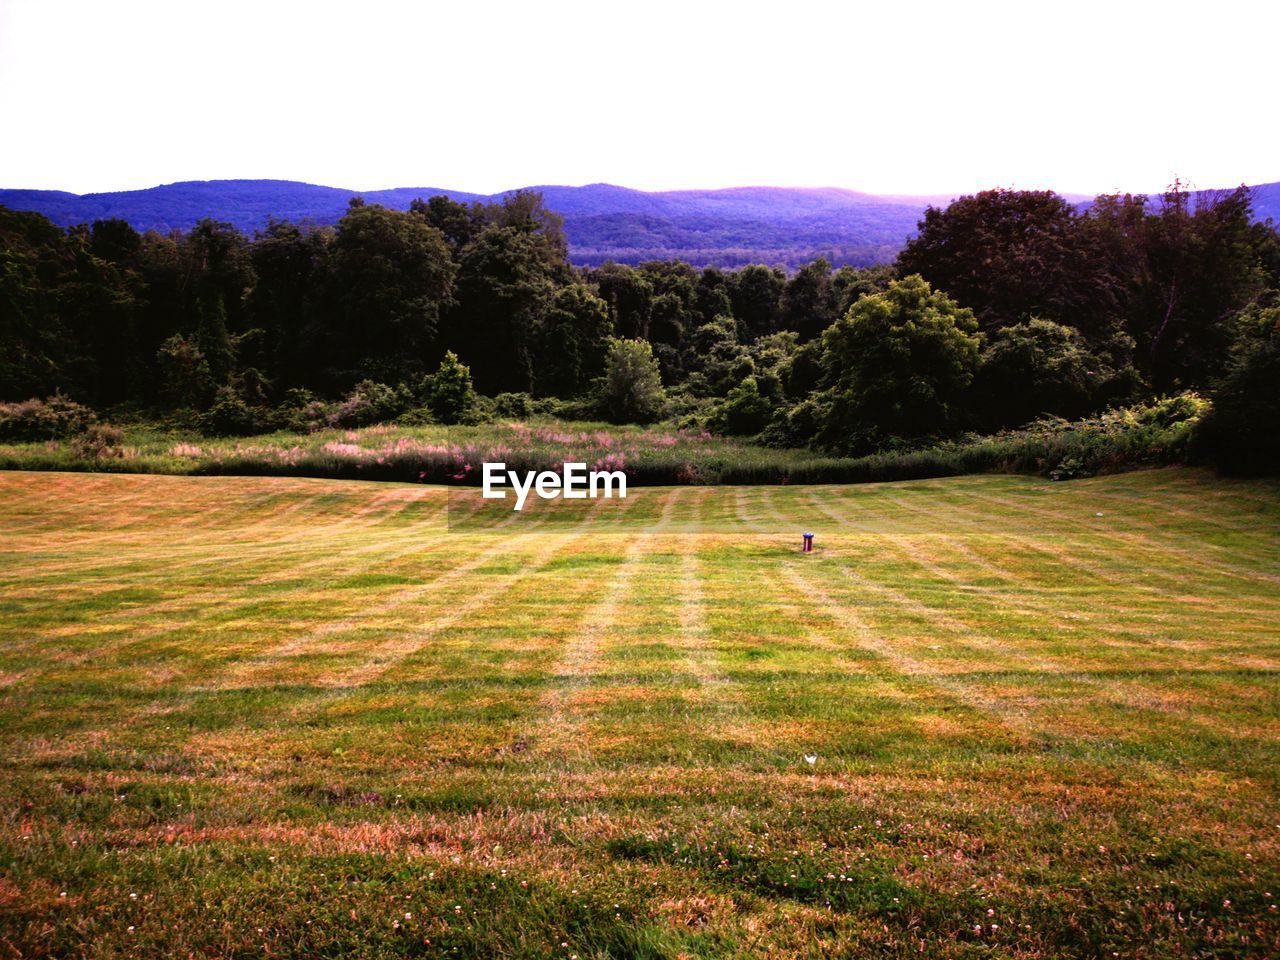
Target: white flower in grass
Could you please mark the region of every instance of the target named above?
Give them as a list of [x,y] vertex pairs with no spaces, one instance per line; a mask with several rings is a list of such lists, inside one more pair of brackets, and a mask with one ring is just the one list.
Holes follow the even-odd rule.
[[816,754],[805,754],[804,757],[805,762],[811,766],[815,764],[818,758]]

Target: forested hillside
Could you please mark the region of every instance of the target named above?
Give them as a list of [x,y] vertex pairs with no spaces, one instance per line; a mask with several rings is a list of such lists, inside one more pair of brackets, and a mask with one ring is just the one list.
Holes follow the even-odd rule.
[[[571,262],[581,266],[598,266],[609,260],[635,265],[650,260],[679,259],[698,267],[713,266],[735,268],[758,262],[791,270],[820,257],[837,266],[863,266],[892,261],[929,204],[945,206],[950,197],[880,196],[846,190],[749,187],[732,189],[647,192],[603,184],[578,187],[548,186],[528,188],[543,195],[546,204],[563,216]],[[487,196],[433,187],[403,188],[362,192],[288,181],[262,179],[175,183],[142,190],[80,195],[55,191],[0,190],[0,206],[43,213],[61,227],[103,219],[122,219],[139,231],[189,229],[204,218],[228,223],[247,235],[265,228],[272,219],[321,225],[337,224],[354,196],[398,210],[406,210],[414,199],[445,195],[458,202],[500,203],[506,193]],[[1251,187],[1255,217],[1280,219],[1280,182]],[[1087,206],[1089,197],[1066,196],[1072,202]]]
[[[594,266],[609,260],[634,264],[653,259],[682,259],[696,266],[740,266],[755,262],[796,267],[821,255],[836,264],[865,265],[892,259],[932,197],[878,197],[851,191],[768,188],[650,193],[602,184],[580,187],[547,186],[533,188],[563,217],[573,263]],[[446,194],[458,202],[500,202],[505,194],[487,196],[435,188],[406,188],[361,192],[285,181],[243,180],[177,183],[136,191],[80,195],[51,191],[0,190],[0,205],[43,213],[62,227],[117,217],[139,230],[189,229],[204,217],[226,222],[247,234],[266,227],[271,219],[331,225],[339,221],[352,197],[404,211],[414,199]]]
[[1016,426],[1046,415],[1074,418],[1183,391],[1215,391],[1220,415],[1236,418],[1232,442],[1256,458],[1275,441],[1280,265],[1280,240],[1271,225],[1256,222],[1248,189],[1209,195],[1173,190],[1161,198],[1104,196],[1082,206],[1050,192],[989,191],[926,210],[914,237],[891,264],[861,269],[814,259],[793,273],[758,264],[731,271],[673,260],[579,268],[570,264],[563,220],[537,193],[515,193],[495,202],[415,199],[404,212],[355,198],[334,228],[275,221],[251,238],[231,224],[205,219],[189,231],[140,232],[122,219],[104,219],[63,229],[39,214],[0,209],[0,401],[56,396],[53,408],[7,409],[0,430],[38,432],[69,403],[162,412],[220,434],[364,424],[406,416],[449,422],[534,411],[643,423],[665,418],[722,434],[758,437],[767,443],[857,454]]

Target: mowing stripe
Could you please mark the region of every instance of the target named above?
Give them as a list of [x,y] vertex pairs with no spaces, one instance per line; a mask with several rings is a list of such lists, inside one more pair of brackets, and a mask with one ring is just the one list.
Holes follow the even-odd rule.
[[908,655],[897,645],[885,639],[849,605],[838,603],[818,580],[790,565],[782,571],[783,576],[808,603],[815,606],[819,613],[832,624],[835,631],[863,650],[873,653],[880,661],[882,674],[905,684],[904,691],[910,692],[912,681],[935,689],[951,701],[994,719],[1020,737],[1040,733],[1031,723],[1028,714],[994,697],[981,694],[973,685],[957,679],[960,675],[939,673],[932,667]]

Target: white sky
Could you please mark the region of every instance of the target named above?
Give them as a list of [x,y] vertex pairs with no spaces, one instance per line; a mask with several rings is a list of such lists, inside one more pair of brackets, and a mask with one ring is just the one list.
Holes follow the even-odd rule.
[[643,2],[453,1],[449,3],[71,0],[0,0],[0,185],[83,192],[144,187],[177,180],[271,176],[366,190],[423,185],[487,193],[530,184],[608,182],[650,190],[748,185],[837,186],[883,193],[952,193],[990,186],[1051,187],[1067,192],[1162,189],[1176,174],[1200,187],[1280,180],[1280,128],[1275,111],[1280,3],[974,3]]

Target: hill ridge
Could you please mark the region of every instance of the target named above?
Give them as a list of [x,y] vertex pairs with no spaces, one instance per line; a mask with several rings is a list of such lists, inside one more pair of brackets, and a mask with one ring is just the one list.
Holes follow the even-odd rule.
[[[958,195],[879,195],[838,187],[743,187],[645,191],[605,182],[580,185],[545,184],[485,194],[426,186],[361,190],[273,178],[237,178],[213,180],[183,180],[141,189],[80,194],[56,190],[0,189],[0,206],[40,212],[61,226],[119,217],[140,230],[186,228],[205,217],[226,221],[247,233],[263,228],[270,218],[329,225],[340,219],[352,196],[404,210],[414,198],[446,195],[463,202],[496,200],[519,189],[541,190],[548,206],[563,215],[573,263],[590,267],[609,260],[626,263],[676,258],[701,266],[737,267],[754,261],[791,268],[823,255],[837,265],[863,265],[890,260],[913,232],[927,205],[943,205]],[[1280,219],[1279,182],[1253,186],[1258,219]],[[1074,202],[1088,202],[1088,196],[1063,194]]]

